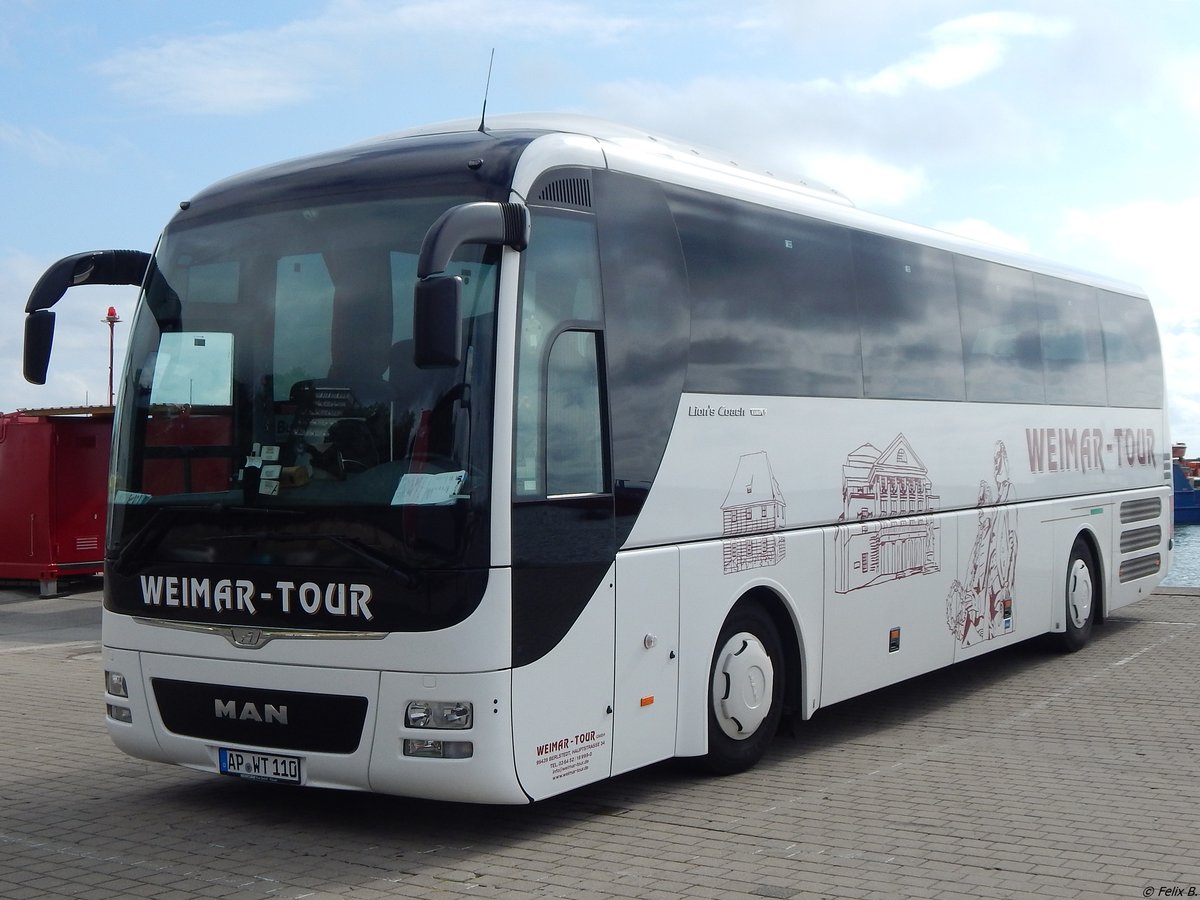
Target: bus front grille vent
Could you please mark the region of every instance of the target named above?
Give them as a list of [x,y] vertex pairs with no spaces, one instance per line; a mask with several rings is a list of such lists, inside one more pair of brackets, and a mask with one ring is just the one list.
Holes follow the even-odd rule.
[[539,195],[538,199],[548,202],[588,209],[592,207],[590,180],[580,177],[568,177],[549,182],[544,186]]

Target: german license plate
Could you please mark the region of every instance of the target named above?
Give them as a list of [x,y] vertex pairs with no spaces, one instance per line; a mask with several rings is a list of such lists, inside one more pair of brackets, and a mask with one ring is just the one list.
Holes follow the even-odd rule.
[[296,757],[219,748],[219,767],[221,773],[234,775],[253,780],[297,784],[301,784],[301,771],[300,758]]

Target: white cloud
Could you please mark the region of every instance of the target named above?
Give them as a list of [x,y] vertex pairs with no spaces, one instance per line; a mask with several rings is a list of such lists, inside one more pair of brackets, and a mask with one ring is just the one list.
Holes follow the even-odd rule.
[[[442,49],[451,55],[465,51],[462,43],[446,41],[448,23],[486,22],[491,41],[510,33],[513,37],[575,34],[602,45],[637,26],[633,19],[602,14],[582,3],[535,0],[512,8],[497,7],[488,0],[447,0],[439,3],[336,0],[317,16],[295,20],[273,28],[166,39],[117,53],[93,67],[118,92],[136,102],[179,114],[217,114],[246,115],[303,103],[321,94],[343,90],[370,66],[372,77],[400,63]],[[409,82],[397,90],[421,89]]]
[[1169,60],[1163,67],[1163,82],[1167,91],[1174,95],[1182,107],[1196,117],[1200,119],[1200,54],[1192,54]]
[[1200,221],[1200,199],[1200,195],[1174,202],[1138,201],[1098,210],[1067,210],[1059,237],[1078,252],[1090,250],[1103,269],[1140,284],[1151,294],[1160,319],[1180,323],[1200,322],[1200,311],[1195,285],[1196,223]]
[[97,72],[110,80],[117,92],[157,107],[182,114],[247,114],[300,102],[312,96],[322,82],[344,66],[329,47],[307,33],[308,29],[288,27],[272,32],[261,31],[197,38],[177,39],[120,53],[95,66]]
[[851,80],[848,84],[854,91],[897,96],[914,87],[944,90],[970,83],[1002,66],[1012,38],[1057,37],[1070,33],[1070,25],[1066,20],[1019,13],[986,13],[949,21],[934,28],[928,35],[935,46],[885,68],[869,78]]
[[800,154],[805,170],[815,178],[835,188],[858,206],[870,209],[897,207],[910,201],[929,187],[928,180],[922,167],[903,168],[873,157],[865,153],[845,153],[822,152],[813,154]]
[[92,162],[98,157],[95,151],[73,145],[59,139],[37,127],[20,126],[0,121],[0,146],[4,146],[43,165],[58,166],[81,161]]

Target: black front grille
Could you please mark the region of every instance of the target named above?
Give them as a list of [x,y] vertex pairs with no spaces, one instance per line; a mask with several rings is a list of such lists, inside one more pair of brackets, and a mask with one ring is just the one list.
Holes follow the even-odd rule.
[[167,729],[174,733],[220,743],[302,751],[350,754],[359,747],[369,701],[365,697],[308,693],[188,682],[154,677],[151,682],[160,714]]

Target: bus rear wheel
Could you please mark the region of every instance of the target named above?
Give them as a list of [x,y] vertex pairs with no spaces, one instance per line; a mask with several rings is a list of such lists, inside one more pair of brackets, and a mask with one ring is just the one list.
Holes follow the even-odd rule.
[[1099,579],[1094,555],[1084,539],[1078,537],[1073,546],[1067,571],[1065,593],[1065,629],[1061,636],[1061,645],[1068,652],[1078,651],[1088,642],[1094,626],[1099,600]]
[[769,615],[757,603],[736,608],[726,621],[717,640],[710,671],[710,697],[708,721],[708,753],[704,760],[705,768],[716,774],[731,774],[747,770],[761,759],[775,734],[781,719],[784,676],[782,647],[775,627]]

